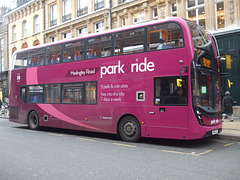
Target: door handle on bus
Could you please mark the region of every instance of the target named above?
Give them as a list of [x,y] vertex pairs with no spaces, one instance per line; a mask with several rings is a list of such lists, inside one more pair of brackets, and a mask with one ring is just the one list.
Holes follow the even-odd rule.
[[166,109],[164,108],[159,108],[159,112],[166,112]]

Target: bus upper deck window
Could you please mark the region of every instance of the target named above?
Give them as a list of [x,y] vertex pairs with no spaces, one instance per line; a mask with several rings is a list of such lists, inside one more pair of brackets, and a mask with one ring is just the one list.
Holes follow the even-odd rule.
[[180,26],[176,23],[165,23],[163,24],[155,25],[148,28],[148,51],[151,51],[163,49],[176,48],[182,47],[184,46],[182,34],[182,30]]
[[14,67],[12,68],[16,69],[25,68],[27,67],[28,56],[28,52],[26,51],[27,52],[23,52],[16,54],[16,58],[14,63]]
[[47,47],[46,50],[47,57],[45,63],[46,64],[53,64],[60,63],[62,60],[62,44],[58,45],[52,46],[51,47]]

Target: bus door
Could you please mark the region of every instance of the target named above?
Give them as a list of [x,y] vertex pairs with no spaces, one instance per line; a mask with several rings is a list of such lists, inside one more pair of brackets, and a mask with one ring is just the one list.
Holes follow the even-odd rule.
[[177,85],[177,81],[180,77],[173,76],[171,77],[158,77],[154,78],[154,114],[154,124],[157,128],[161,127],[161,132],[156,132],[158,135],[161,134],[161,137],[172,138],[183,138],[187,136],[188,118],[188,109],[189,111],[188,104],[188,83],[187,76],[181,77],[181,85],[181,86]]
[[26,98],[26,89],[28,89],[24,86],[20,87],[20,95],[19,104],[20,112],[21,114],[25,114],[27,109]]

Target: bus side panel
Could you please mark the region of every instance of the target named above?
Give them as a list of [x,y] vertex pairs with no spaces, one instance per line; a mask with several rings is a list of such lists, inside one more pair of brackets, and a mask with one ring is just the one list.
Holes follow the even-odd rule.
[[[222,123],[219,124],[215,126],[201,126],[197,121],[197,120],[195,121],[190,121],[189,124],[189,135],[190,133],[189,139],[200,139],[204,137],[208,132],[209,134],[210,135],[215,135],[210,131],[217,130],[221,130],[222,128]],[[220,133],[219,131],[218,133]]]
[[22,69],[20,70],[11,72],[11,83],[9,100],[9,104],[10,114],[9,121],[26,124],[26,122],[27,124],[25,111],[22,111],[23,109],[26,110],[26,102],[25,102],[21,99],[20,90],[20,85],[25,85],[26,83],[26,69]]

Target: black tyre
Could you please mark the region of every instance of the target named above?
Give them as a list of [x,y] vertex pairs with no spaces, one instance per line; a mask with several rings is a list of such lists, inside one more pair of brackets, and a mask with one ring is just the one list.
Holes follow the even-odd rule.
[[121,138],[125,141],[131,142],[135,142],[139,140],[141,137],[141,127],[138,120],[135,117],[131,116],[125,116],[120,122],[118,127],[118,131]]
[[39,118],[37,113],[35,112],[37,111],[33,111],[29,114],[28,119],[28,127],[33,130],[35,130],[39,129]]

